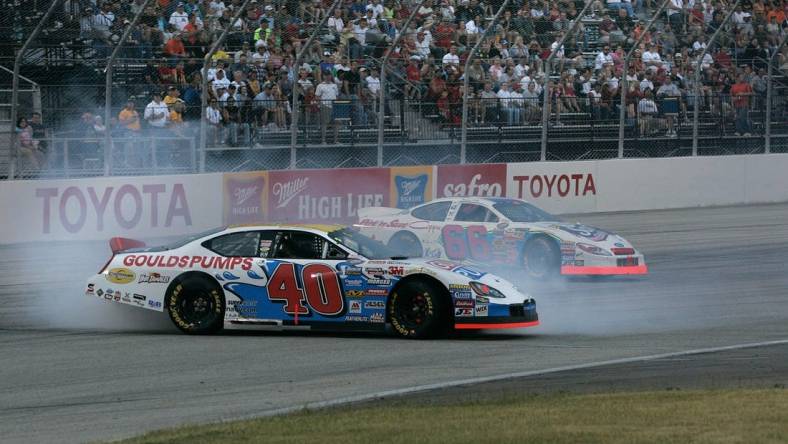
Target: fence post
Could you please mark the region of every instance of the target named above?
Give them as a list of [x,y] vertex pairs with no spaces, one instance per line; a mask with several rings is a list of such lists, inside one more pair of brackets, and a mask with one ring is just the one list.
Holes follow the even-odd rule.
[[[414,6],[410,15],[402,25],[400,31],[393,41],[384,55],[381,63],[380,76],[379,106],[378,115],[378,132],[377,155],[377,166],[381,167],[383,163],[384,124],[386,92],[386,70],[390,56],[401,40],[405,35],[411,22],[417,14],[420,8],[426,0],[419,0],[418,4]],[[400,112],[405,112],[403,107]]]
[[766,120],[765,125],[765,154],[769,154],[771,151],[771,121],[772,99],[773,92],[772,85],[773,84],[772,79],[773,66],[777,57],[788,38],[788,33],[786,33],[777,47],[774,53],[770,56],[768,65],[767,78],[766,110],[765,115]]
[[647,33],[651,28],[665,8],[670,2],[670,0],[665,0],[660,6],[646,25],[644,30],[627,53],[624,60],[623,73],[621,83],[619,123],[618,146],[618,158],[624,158],[624,144],[626,112],[626,95],[628,91],[628,82],[627,77],[629,64],[633,54],[645,37]]
[[700,86],[700,73],[703,60],[709,49],[714,43],[719,34],[727,24],[736,8],[740,4],[740,0],[736,0],[736,1],[729,11],[720,25],[715,31],[700,55],[694,74],[695,80],[693,88],[694,102],[692,150],[692,156],[698,156],[698,130],[699,110],[700,106],[699,102]]
[[328,19],[333,13],[334,10],[343,0],[335,0],[318,25],[297,54],[294,62],[295,76],[292,93],[293,94],[292,101],[291,132],[290,155],[290,169],[295,169],[297,161],[296,156],[297,134],[297,124],[300,113],[298,101],[298,93],[297,89],[299,88],[298,80],[301,60],[306,52],[311,46],[320,31],[325,25]]
[[104,175],[107,176],[111,174],[112,166],[112,142],[110,122],[111,116],[112,94],[112,77],[113,65],[118,53],[123,46],[132,30],[137,24],[143,12],[148,6],[151,0],[145,0],[141,8],[124,31],[118,43],[109,57],[105,71],[105,114],[104,123],[105,127],[104,148]]
[[[240,16],[242,12],[246,11],[247,6],[251,0],[244,0],[242,5],[236,10],[232,18],[225,27],[217,40],[213,44],[203,60],[203,66],[201,70],[202,77],[201,82],[201,86],[200,125],[200,149],[201,163],[204,163],[206,146],[207,126],[207,106],[208,86],[207,73],[209,68],[210,60],[220,46],[223,44],[230,29]],[[204,168],[203,164],[200,168]]]
[[586,13],[594,1],[592,0],[587,0],[583,8],[573,22],[571,27],[563,34],[556,47],[552,49],[546,60],[544,65],[546,69],[544,73],[543,90],[542,128],[541,135],[541,149],[540,160],[545,162],[547,150],[547,140],[549,113],[549,85],[551,72],[552,62],[557,51],[561,50],[568,37],[574,34]]
[[18,101],[19,89],[20,67],[24,54],[30,45],[37,37],[41,30],[48,21],[57,6],[61,4],[63,0],[55,0],[33,30],[17,53],[14,63],[12,82],[12,88],[10,126],[9,144],[10,152],[8,179],[11,180],[15,178],[18,159],[18,154],[16,144],[16,122],[18,114]]
[[479,39],[468,54],[465,64],[463,79],[463,96],[462,113],[461,130],[460,153],[460,163],[465,165],[467,154],[467,122],[468,118],[469,86],[469,78],[468,71],[471,61],[481,44],[487,37],[488,32],[496,26],[499,19],[503,12],[509,4],[509,0],[505,0],[496,13],[485,32]]

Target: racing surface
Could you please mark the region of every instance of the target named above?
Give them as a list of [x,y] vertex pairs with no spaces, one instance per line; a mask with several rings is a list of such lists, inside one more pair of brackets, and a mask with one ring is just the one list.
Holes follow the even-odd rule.
[[[83,296],[83,281],[110,257],[106,242],[77,245],[58,244],[0,247],[0,426],[2,442],[77,442],[123,438],[162,427],[259,415],[312,403],[416,386],[712,347],[788,339],[788,204],[606,214],[576,217],[580,221],[618,232],[645,253],[651,274],[645,277],[580,278],[539,285],[519,283],[534,295],[543,325],[534,329],[464,335],[444,340],[416,341],[378,335],[291,333],[231,333],[210,337],[191,337],[178,333],[165,315]],[[714,365],[715,379],[736,384],[748,378],[737,362],[749,362],[751,354],[741,352]],[[650,375],[670,381],[672,373],[686,371],[685,360],[678,358],[647,367]],[[597,384],[599,378],[553,373],[549,384],[570,388]],[[759,355],[784,364],[787,346],[757,348]],[[606,378],[614,381],[617,370],[628,375],[628,367],[609,367]],[[775,373],[785,382],[785,373],[778,368]],[[755,382],[773,380],[761,374]]]

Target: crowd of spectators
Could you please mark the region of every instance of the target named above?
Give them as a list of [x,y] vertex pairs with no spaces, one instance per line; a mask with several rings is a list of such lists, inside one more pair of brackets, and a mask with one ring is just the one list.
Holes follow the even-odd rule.
[[[576,116],[596,122],[618,121],[620,97],[625,94],[626,118],[644,135],[676,136],[677,126],[697,107],[713,116],[730,116],[739,135],[754,132],[747,112],[764,107],[767,63],[788,31],[788,0],[746,0],[737,5],[730,22],[712,45],[708,41],[734,6],[731,0],[671,0],[651,30],[645,27],[661,0],[594,0],[585,16],[579,16],[584,4],[581,0],[518,0],[510,2],[497,24],[490,21],[503,1],[455,0],[426,0],[407,29],[402,26],[418,2],[407,0],[346,0],[331,13],[319,37],[296,66],[295,59],[308,35],[329,12],[331,1],[252,0],[234,23],[233,18],[243,0],[153,0],[143,9],[144,0],[83,2],[80,35],[94,46],[98,57],[105,56],[138,11],[142,11],[140,23],[134,28],[121,57],[142,60],[145,65],[136,83],[151,101],[135,124],[119,116],[117,124],[132,132],[137,125],[181,131],[190,121],[205,116],[212,129],[211,142],[246,146],[260,131],[288,129],[295,110],[302,125],[320,127],[324,143],[329,129],[336,131],[340,120],[363,126],[377,124],[380,58],[390,50],[390,97],[402,97],[407,105],[441,125],[460,125],[463,97],[469,99],[469,125],[522,125],[539,122],[544,94],[549,94],[551,125]],[[232,32],[213,57],[207,74],[208,90],[202,91],[202,60],[222,29],[229,25]],[[788,72],[788,47],[781,48],[776,67]],[[559,38],[579,19],[578,31],[559,48]],[[624,56],[638,38],[643,37],[625,71]],[[467,72],[464,68],[469,51],[479,41],[479,49]],[[694,97],[696,66],[701,65],[700,96]],[[291,110],[292,94],[299,94],[301,107]],[[544,61],[555,50],[556,60],[549,68]],[[201,111],[202,94],[207,94],[208,108]],[[392,48],[391,42],[403,32],[399,46]],[[463,91],[464,76],[469,80],[469,91]],[[629,85],[623,92],[622,79]]]

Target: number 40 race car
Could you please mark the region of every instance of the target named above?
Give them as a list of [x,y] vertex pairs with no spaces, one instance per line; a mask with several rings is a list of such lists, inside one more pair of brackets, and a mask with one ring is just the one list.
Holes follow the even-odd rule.
[[465,265],[438,259],[399,257],[384,245],[363,235],[353,228],[290,226],[256,226],[214,230],[166,246],[147,248],[142,242],[121,238],[110,239],[113,256],[100,272],[87,281],[86,295],[155,311],[166,311],[176,326],[184,332],[195,334],[211,333],[223,328],[268,328],[384,330],[388,324],[401,336],[417,338],[440,334],[450,329],[522,328],[539,325],[535,302],[504,279]]
[[458,197],[438,199],[406,210],[381,207],[366,207],[358,210],[359,221],[357,225],[363,233],[385,243],[400,254],[416,257],[434,257],[481,264],[485,266],[504,264],[523,267],[530,278],[547,278],[554,274],[575,275],[614,275],[647,274],[648,270],[643,257],[628,241],[612,233],[584,225],[561,222],[558,218],[522,200],[505,198]]

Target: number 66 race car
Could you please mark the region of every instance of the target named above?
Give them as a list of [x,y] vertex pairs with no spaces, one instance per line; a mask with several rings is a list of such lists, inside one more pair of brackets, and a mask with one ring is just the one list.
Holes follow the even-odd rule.
[[99,273],[88,280],[86,295],[110,301],[168,313],[175,325],[184,332],[195,334],[211,333],[223,328],[268,328],[384,330],[388,324],[401,336],[416,338],[438,335],[450,329],[520,328],[539,325],[534,301],[505,280],[474,268],[443,260],[399,258],[384,245],[363,235],[353,228],[292,226],[257,226],[213,230],[170,245],[148,248],[141,242],[122,238],[111,238],[112,257]]
[[497,198],[458,197],[438,199],[406,210],[381,207],[367,207],[358,210],[359,221],[357,225],[363,233],[385,243],[397,253],[415,257],[431,257],[480,263],[486,266],[497,264],[522,266],[530,278],[545,278],[558,273],[566,275],[605,275],[648,274],[644,256],[622,237],[599,229],[583,225],[566,223],[530,204],[518,199]]

